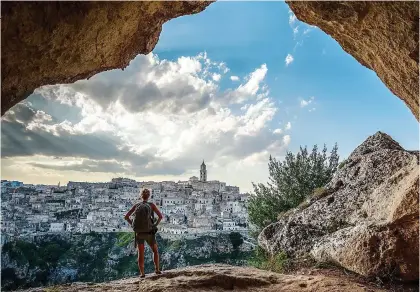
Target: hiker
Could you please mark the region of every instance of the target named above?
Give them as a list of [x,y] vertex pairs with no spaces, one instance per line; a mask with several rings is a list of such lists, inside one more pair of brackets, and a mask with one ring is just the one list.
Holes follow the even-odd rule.
[[[158,248],[155,235],[157,231],[157,225],[162,221],[163,216],[154,203],[148,202],[150,196],[150,192],[148,189],[144,189],[141,193],[142,202],[135,204],[127,213],[124,218],[133,228],[135,235],[135,244],[138,250],[138,265],[142,279],[145,277],[144,266],[144,242],[146,241],[153,251],[153,259],[155,267],[155,274],[161,274],[159,263],[159,259]],[[158,216],[158,220],[154,224],[154,212]],[[133,214],[135,215],[133,220],[129,217]]]

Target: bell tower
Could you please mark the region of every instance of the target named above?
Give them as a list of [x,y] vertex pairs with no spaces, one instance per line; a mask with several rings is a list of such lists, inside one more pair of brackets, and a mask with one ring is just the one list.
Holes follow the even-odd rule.
[[204,162],[204,159],[203,161],[200,168],[200,181],[202,182],[206,182],[207,180],[207,173],[206,166]]

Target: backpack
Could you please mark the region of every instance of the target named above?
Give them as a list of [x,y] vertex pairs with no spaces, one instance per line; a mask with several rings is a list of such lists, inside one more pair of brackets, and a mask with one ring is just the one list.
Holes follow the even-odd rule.
[[152,219],[154,214],[152,209],[149,203],[145,202],[144,202],[137,204],[134,214],[134,219],[132,225],[134,232],[139,233],[151,233],[153,229],[153,223]]

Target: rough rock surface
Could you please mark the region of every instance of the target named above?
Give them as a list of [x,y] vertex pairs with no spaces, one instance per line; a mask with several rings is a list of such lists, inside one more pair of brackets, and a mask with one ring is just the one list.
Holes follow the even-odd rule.
[[328,1],[286,1],[299,20],[318,27],[331,36],[340,44],[343,49],[354,57],[363,65],[375,71],[380,79],[386,84],[391,91],[405,102],[417,119],[419,119],[419,87],[418,83],[419,75],[419,6],[418,1],[348,1],[344,2]]
[[284,275],[251,268],[236,267],[225,265],[202,265],[187,268],[167,271],[162,275],[158,276],[148,276],[146,279],[132,278],[98,284],[88,283],[76,283],[48,288],[37,288],[24,290],[29,292],[54,291],[70,292],[79,291],[117,291],[132,292],[136,291],[141,292],[170,292],[225,291],[265,291],[269,292],[286,291],[290,292],[301,291],[333,292],[386,291],[368,286],[342,278],[333,277],[318,275],[314,276],[306,275]]
[[271,253],[275,253],[281,250],[292,256],[301,256],[310,253],[316,260],[336,263],[347,269],[365,276],[376,276],[406,280],[416,280],[419,276],[419,245],[418,193],[419,183],[419,151],[406,151],[387,134],[377,132],[355,149],[334,176],[331,182],[326,185],[324,194],[316,198],[310,198],[300,206],[282,217],[279,221],[266,227],[259,236],[259,244]]
[[197,13],[205,9],[211,2],[200,1],[110,2],[3,2],[1,12],[1,50],[2,86],[1,93],[2,97],[1,110],[2,115],[11,107],[25,98],[41,85],[63,83],[69,83],[92,76],[99,72],[117,68],[124,68],[138,54],[146,54],[152,51],[158,40],[163,23],[178,16]]

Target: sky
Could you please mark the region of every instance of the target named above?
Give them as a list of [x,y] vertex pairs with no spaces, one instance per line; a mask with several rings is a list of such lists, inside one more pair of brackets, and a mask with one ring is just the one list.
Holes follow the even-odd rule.
[[329,151],[337,141],[341,160],[345,158],[370,135],[380,130],[390,135],[406,149],[418,149],[419,133],[417,121],[405,104],[384,85],[374,72],[364,67],[342,49],[338,43],[319,29],[298,21],[285,2],[216,2],[199,14],[180,17],[165,23],[158,43],[151,54],[137,56],[126,69],[102,72],[87,80],[80,80],[73,84],[44,86],[38,89],[24,101],[15,106],[1,118],[1,178],[39,184],[64,184],[70,181],[108,181],[114,177],[129,177],[140,181],[185,180],[194,175],[198,177],[201,161],[207,162],[208,180],[220,180],[240,187],[241,192],[252,191],[252,183],[267,182],[269,154],[281,159],[287,151],[297,152],[300,146],[327,145]]

